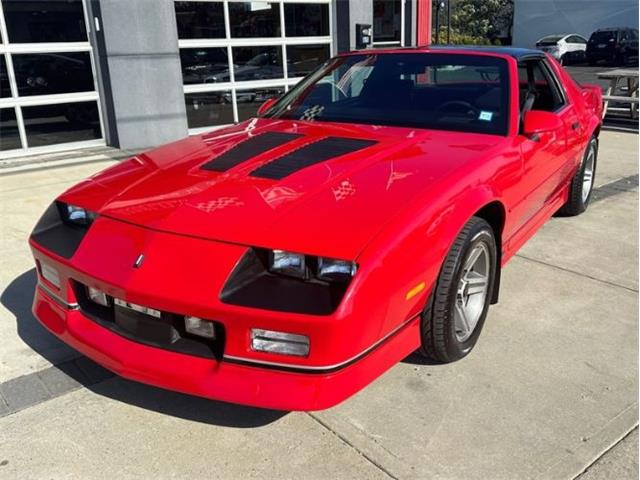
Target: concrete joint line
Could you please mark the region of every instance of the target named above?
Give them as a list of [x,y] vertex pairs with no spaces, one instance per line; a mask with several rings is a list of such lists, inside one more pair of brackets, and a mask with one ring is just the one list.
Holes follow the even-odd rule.
[[582,277],[587,278],[591,280],[611,286],[624,289],[634,293],[638,293],[638,290],[613,282],[601,279],[579,272],[563,267],[545,262],[545,261],[540,260],[525,256],[521,254],[516,254],[515,257],[521,258],[526,260],[546,266]]
[[396,480],[400,479],[397,477],[386,468],[373,458],[355,445],[347,438],[336,430],[334,429],[327,423],[311,412],[307,412],[308,415],[319,424],[354,450],[369,462],[390,478]]
[[541,474],[540,478],[556,479],[563,478],[575,479],[594,463],[603,455],[631,432],[638,424],[638,403],[633,403],[608,421],[604,427],[589,437],[583,439],[573,453],[564,455]]

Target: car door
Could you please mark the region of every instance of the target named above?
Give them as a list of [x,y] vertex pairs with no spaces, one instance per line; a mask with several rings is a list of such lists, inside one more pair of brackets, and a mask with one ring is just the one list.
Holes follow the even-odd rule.
[[[535,222],[537,215],[556,199],[561,188],[565,185],[572,169],[570,149],[577,147],[576,133],[580,126],[576,110],[568,101],[565,94],[553,72],[545,60],[535,59],[530,60],[519,66],[520,77],[520,85],[526,82],[528,92],[532,92],[535,97],[531,110],[549,111],[558,115],[562,121],[562,126],[558,129],[542,133],[533,138],[520,137],[520,144],[523,166],[521,185],[524,196],[520,218],[521,218],[523,231],[528,222]],[[526,93],[520,97],[526,97]]]
[[638,56],[638,34],[637,30],[632,29],[628,29],[625,34],[623,47],[626,53],[627,59],[634,58]]
[[635,57],[638,57],[639,52],[638,35],[638,30],[634,29],[633,28],[630,32],[631,42],[631,46]]
[[577,35],[571,35],[566,39],[568,51],[570,52],[570,58],[572,62],[582,62],[585,58],[585,54],[587,42],[585,39]]

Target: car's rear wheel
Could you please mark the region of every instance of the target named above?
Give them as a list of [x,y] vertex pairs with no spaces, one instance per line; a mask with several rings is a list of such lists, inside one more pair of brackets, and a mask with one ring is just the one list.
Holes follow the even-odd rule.
[[597,161],[598,143],[597,139],[593,136],[589,142],[582,161],[570,184],[569,198],[566,203],[562,206],[558,213],[564,216],[573,216],[578,215],[586,210],[590,201],[592,194],[595,177]]
[[475,345],[485,320],[492,295],[497,265],[496,243],[492,227],[484,220],[474,216],[459,233],[444,262],[435,286],[430,296],[422,315],[421,330],[421,353],[430,359],[442,362],[451,362],[466,356]]

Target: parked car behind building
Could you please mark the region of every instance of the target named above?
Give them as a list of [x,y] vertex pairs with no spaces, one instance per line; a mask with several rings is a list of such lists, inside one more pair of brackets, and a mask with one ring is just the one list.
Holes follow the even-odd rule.
[[586,57],[587,40],[583,37],[577,34],[556,34],[543,37],[536,42],[536,49],[547,52],[553,56],[562,64],[576,63],[583,62]]
[[623,65],[627,64],[632,60],[638,58],[638,30],[630,28],[606,28],[599,29],[592,33],[588,42],[586,50],[587,59],[590,65],[594,65],[599,61],[603,60],[612,64]]

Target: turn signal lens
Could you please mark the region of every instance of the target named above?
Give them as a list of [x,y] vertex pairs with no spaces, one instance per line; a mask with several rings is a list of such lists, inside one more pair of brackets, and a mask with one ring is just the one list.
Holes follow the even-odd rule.
[[202,337],[211,339],[215,339],[215,334],[214,323],[210,321],[201,319],[200,317],[186,316],[184,317],[185,325],[185,330],[189,333]]
[[144,314],[152,316],[156,318],[161,318],[161,312],[158,310],[132,303],[116,298],[114,298],[114,302],[116,306],[127,309],[132,310]]
[[44,263],[40,263],[40,269],[42,277],[56,287],[60,289],[60,280],[58,271],[54,268]]
[[309,353],[309,338],[303,335],[258,329],[251,329],[251,348],[256,351],[306,357]]
[[304,279],[307,277],[307,273],[305,259],[305,255],[281,250],[272,250],[270,256],[269,270],[272,272]]
[[96,303],[106,307],[110,306],[109,298],[105,293],[100,290],[93,287],[87,287],[87,294],[90,300]]

